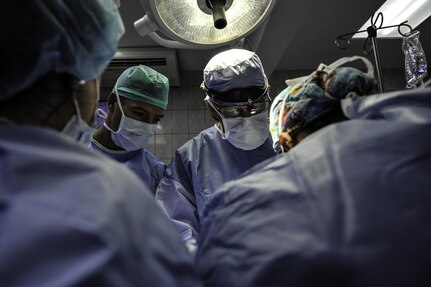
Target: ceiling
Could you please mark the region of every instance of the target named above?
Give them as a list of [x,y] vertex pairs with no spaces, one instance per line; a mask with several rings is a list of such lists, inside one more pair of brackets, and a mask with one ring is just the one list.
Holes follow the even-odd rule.
[[[269,77],[274,71],[283,70],[304,70],[315,69],[321,63],[330,63],[341,57],[362,54],[364,39],[352,40],[348,49],[342,50],[336,47],[334,41],[338,35],[353,32],[362,26],[365,21],[383,4],[385,0],[325,0],[303,0],[299,1],[285,0],[278,0],[258,45],[253,48],[262,60],[266,72]],[[122,0],[120,10],[126,28],[126,32],[120,42],[119,48],[151,48],[160,46],[148,37],[141,38],[134,28],[133,22],[145,15],[139,0]],[[404,69],[404,55],[401,49],[402,38],[398,39],[378,39],[378,43],[381,65],[383,69]],[[212,56],[227,47],[207,50],[188,50],[180,49],[176,51],[178,58],[180,71],[201,71]],[[426,55],[431,59],[431,17],[416,28],[421,32],[420,40]],[[248,37],[257,39],[260,31],[255,31]],[[368,58],[373,61],[372,53]],[[400,19],[401,23],[406,19]]]

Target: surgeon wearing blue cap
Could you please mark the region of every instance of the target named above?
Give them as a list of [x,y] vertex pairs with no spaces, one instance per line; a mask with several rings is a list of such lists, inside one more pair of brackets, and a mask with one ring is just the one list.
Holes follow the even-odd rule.
[[220,185],[234,178],[251,167],[276,154],[272,148],[272,142],[268,129],[268,113],[270,104],[269,91],[269,84],[259,57],[253,52],[242,49],[231,49],[215,55],[204,68],[202,88],[206,97],[204,101],[206,106],[216,121],[215,125],[205,130],[179,148],[167,168],[157,190],[156,199],[171,219],[191,252],[195,249],[204,207],[208,199]]
[[[431,262],[430,233],[431,187],[431,88],[377,94],[377,84],[370,69],[365,73],[353,67],[335,67],[358,57],[339,60],[337,65],[315,71],[304,80],[292,85],[280,94],[280,101],[275,102],[272,108],[282,154],[251,169],[237,179],[223,185],[209,201],[202,226],[198,251],[196,255],[198,270],[207,286],[308,286],[397,286],[431,286],[431,275],[427,271]],[[362,57],[368,67],[372,64]]]
[[0,12],[0,26],[7,27],[2,33],[0,71],[0,286],[137,286],[199,286],[193,271],[189,253],[166,217],[155,203],[147,188],[133,172],[105,156],[88,150],[99,92],[99,77],[113,56],[124,29],[117,6],[113,0],[17,0],[5,2]]
[[153,136],[160,121],[163,117],[168,103],[169,81],[164,75],[144,65],[140,65],[127,68],[119,77],[108,99],[108,114],[101,109],[97,111],[106,121],[93,133],[90,148],[101,152],[120,162],[132,170],[149,186],[153,196],[166,167],[164,163],[145,148]]

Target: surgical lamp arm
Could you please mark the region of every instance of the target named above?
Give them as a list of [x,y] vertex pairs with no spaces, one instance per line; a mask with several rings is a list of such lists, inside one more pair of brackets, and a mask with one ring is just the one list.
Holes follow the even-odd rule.
[[[141,37],[149,36],[157,43],[165,47],[176,49],[195,49],[200,47],[195,47],[176,41],[166,39],[157,34],[157,32],[159,29],[158,25],[153,21],[146,15],[142,18],[134,22],[135,29]],[[202,49],[206,49],[203,46]]]

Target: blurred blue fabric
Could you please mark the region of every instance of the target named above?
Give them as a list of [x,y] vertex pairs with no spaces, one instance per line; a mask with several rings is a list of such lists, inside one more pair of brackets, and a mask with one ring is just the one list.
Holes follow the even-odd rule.
[[134,171],[149,188],[153,196],[155,195],[157,187],[164,173],[166,167],[165,163],[145,149],[143,148],[139,150],[133,151],[119,151],[109,150],[100,146],[93,139],[90,143],[90,150],[94,150],[108,156],[121,163],[125,166]]
[[55,131],[49,129],[12,125],[0,122],[0,226],[1,230],[0,249],[0,286],[141,286],[145,283],[149,286],[200,286],[195,274],[190,256],[171,224],[156,205],[150,192],[132,172],[106,157],[90,151]]
[[20,91],[28,87],[39,78],[49,73],[63,73],[71,75],[80,80],[92,80],[100,76],[116,52],[118,42],[124,33],[124,26],[116,3],[112,0],[86,0],[38,1],[17,0],[5,2],[0,12],[0,26],[5,28],[2,34],[2,43],[8,43],[0,46],[0,54],[5,55],[0,60],[0,100],[5,100]]
[[157,189],[156,200],[174,223],[185,242],[192,244],[197,238],[203,213],[203,207],[212,193],[224,183],[232,179],[265,159],[275,155],[270,137],[261,146],[253,150],[244,150],[237,148],[222,138],[219,132],[214,126],[203,131],[177,150],[165,173]]
[[214,194],[205,211],[196,254],[198,271],[203,277],[207,286],[431,286],[431,276],[428,270],[431,265],[431,228],[431,110],[431,88],[424,90],[397,92],[358,98],[348,98],[342,101],[343,110],[350,120],[328,126],[310,135],[287,153],[263,162],[247,172],[239,179],[229,182]]

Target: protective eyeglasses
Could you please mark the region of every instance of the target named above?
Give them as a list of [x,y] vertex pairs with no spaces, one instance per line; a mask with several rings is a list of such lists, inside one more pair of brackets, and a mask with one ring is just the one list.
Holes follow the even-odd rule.
[[243,106],[227,107],[222,107],[218,108],[218,110],[222,116],[226,118],[245,117],[249,117],[260,113],[266,111],[269,107],[269,101],[267,101],[263,102],[255,103]]
[[213,108],[224,118],[246,117],[250,117],[268,110],[271,102],[269,95],[267,93],[267,89],[263,94],[255,100],[248,99],[248,102],[236,103],[229,103],[229,106],[223,106],[228,103],[223,103],[208,96],[206,98]]
[[205,90],[206,94],[213,99],[230,105],[235,105],[236,103],[240,103],[249,102],[250,100],[254,101],[260,98],[269,91],[269,84],[264,87],[253,86],[251,87],[234,89],[223,92],[219,92],[209,89],[208,90],[204,84],[200,87]]

